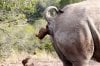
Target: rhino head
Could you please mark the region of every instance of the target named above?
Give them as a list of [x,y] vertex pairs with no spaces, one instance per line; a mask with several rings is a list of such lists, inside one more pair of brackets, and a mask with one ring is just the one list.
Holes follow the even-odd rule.
[[55,25],[55,19],[59,14],[63,13],[63,11],[58,9],[58,8],[54,6],[49,6],[51,7],[46,8],[44,12],[44,17],[47,22],[47,24],[45,28],[41,28],[39,31],[39,33],[35,36],[38,37],[39,39],[43,39],[47,34],[53,36],[53,32]]

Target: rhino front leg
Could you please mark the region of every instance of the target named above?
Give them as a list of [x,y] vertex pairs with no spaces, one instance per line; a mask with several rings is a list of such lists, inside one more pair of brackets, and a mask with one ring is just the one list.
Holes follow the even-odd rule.
[[72,66],[72,63],[66,59],[66,58],[62,52],[61,51],[56,44],[56,40],[54,38],[52,44],[53,42],[53,46],[58,56],[62,62],[63,64],[63,66]]

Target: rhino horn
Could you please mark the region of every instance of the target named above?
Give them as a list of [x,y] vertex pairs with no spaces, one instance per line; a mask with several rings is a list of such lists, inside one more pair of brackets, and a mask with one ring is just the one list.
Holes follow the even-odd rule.
[[49,7],[45,9],[44,13],[44,17],[47,21],[52,20],[55,16],[56,15],[52,16],[50,12],[52,11],[50,10],[55,10],[56,14],[58,14],[59,10],[57,7],[53,6],[49,6]]

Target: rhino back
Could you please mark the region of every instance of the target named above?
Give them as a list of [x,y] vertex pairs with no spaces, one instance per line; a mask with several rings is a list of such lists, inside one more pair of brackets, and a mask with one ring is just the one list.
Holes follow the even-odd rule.
[[[90,1],[91,0],[82,2],[69,5],[66,6],[61,10],[65,12],[64,13],[59,15],[55,18],[55,31],[59,30],[63,31],[72,30],[69,28],[75,27],[73,28],[78,27],[83,24],[85,24],[81,22],[86,19],[88,16],[91,17],[91,18],[96,26],[96,27],[100,32],[100,25],[99,27],[100,23],[100,18],[99,20],[100,14],[100,8],[99,0],[96,0],[99,1],[98,3],[94,1],[90,2]],[[64,28],[66,29],[63,29]]]

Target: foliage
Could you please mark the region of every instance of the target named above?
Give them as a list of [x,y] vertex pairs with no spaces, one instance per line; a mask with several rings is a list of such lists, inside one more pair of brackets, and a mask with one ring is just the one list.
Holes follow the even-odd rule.
[[61,8],[68,4],[79,2],[84,0],[61,0],[60,2],[60,6]]

